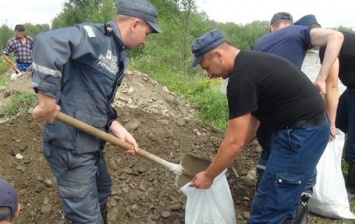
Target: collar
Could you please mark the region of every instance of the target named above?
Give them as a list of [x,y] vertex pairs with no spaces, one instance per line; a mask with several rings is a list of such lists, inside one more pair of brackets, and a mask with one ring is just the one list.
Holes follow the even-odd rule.
[[[25,40],[26,39],[30,39],[26,36],[28,35],[24,35]],[[16,35],[15,38],[16,39],[20,40]]]
[[112,31],[113,35],[115,39],[120,45],[123,48],[121,49],[125,49],[121,34],[117,24],[115,20],[112,20],[107,23],[108,24],[109,24],[113,30]]

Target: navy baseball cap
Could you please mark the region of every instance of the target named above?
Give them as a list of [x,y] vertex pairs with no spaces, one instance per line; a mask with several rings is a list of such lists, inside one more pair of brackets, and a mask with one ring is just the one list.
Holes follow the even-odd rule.
[[17,24],[14,29],[15,30],[25,30],[25,27],[21,24]]
[[214,49],[223,43],[226,42],[226,38],[222,32],[216,29],[213,29],[195,40],[191,47],[191,50],[195,57],[195,58],[192,64],[192,67],[196,67],[201,61],[204,55],[210,51]]
[[150,3],[146,0],[120,0],[117,5],[118,9],[117,10],[117,14],[133,17],[139,18],[147,22],[152,28],[154,33],[161,33],[163,32],[157,23],[157,11],[155,7]]
[[274,14],[270,22],[270,26],[271,25],[280,20],[291,20],[289,21],[293,22],[293,18],[291,14],[287,12],[279,12],[275,14]]
[[4,213],[0,213],[0,221],[9,219],[11,217],[14,215],[18,208],[18,204],[17,195],[16,191],[12,185],[7,182],[3,179],[0,179],[0,207],[9,207],[9,212]]
[[298,25],[309,26],[313,24],[315,24],[319,25],[319,22],[318,24],[316,17],[312,14],[308,14],[310,15],[306,15],[302,17],[294,23],[294,25]]

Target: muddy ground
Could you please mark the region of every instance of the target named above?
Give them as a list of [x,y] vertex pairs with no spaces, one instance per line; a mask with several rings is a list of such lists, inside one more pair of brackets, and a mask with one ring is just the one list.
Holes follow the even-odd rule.
[[[128,71],[114,105],[120,114],[119,120],[135,137],[141,148],[173,163],[179,163],[185,153],[191,153],[211,160],[223,138],[223,132],[201,122],[196,119],[197,108],[185,100],[172,93],[165,87],[161,86],[144,74],[134,71]],[[56,188],[56,182],[41,151],[42,137],[42,125],[33,120],[30,113],[32,108],[24,108],[23,112],[10,119],[0,118],[0,177],[4,178],[13,184],[18,191],[19,201],[22,207],[21,215],[18,223],[25,224],[43,224],[68,223],[64,218],[62,206]],[[118,148],[108,144],[105,149],[107,162],[113,181],[113,193],[109,200],[109,220],[110,224],[141,223],[168,223],[179,224],[184,222],[186,198],[175,185],[175,174],[163,167],[143,158],[127,156]],[[259,144],[255,141],[250,143],[227,173],[227,177],[234,201],[234,205],[239,223],[246,223],[249,213],[256,182],[255,178],[245,177],[255,166],[260,150]],[[14,93],[31,91],[29,74],[25,73],[0,89],[0,107],[6,104]],[[309,223],[352,223],[347,220],[333,220],[311,215]]]

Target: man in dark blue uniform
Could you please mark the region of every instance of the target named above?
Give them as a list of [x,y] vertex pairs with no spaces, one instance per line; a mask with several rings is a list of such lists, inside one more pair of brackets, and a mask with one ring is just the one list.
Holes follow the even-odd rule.
[[128,61],[126,49],[130,49],[146,44],[148,35],[152,33],[162,33],[161,28],[157,24],[157,12],[155,7],[146,0],[120,0],[117,13],[114,19],[106,24],[80,24],[76,26],[49,31],[38,35],[34,44],[33,68],[32,83],[38,94],[39,104],[33,111],[33,117],[45,124],[44,128],[43,151],[53,173],[57,179],[59,194],[63,202],[66,218],[73,223],[98,224],[107,223],[107,201],[111,193],[112,182],[106,166],[103,154],[104,142],[98,139],[55,120],[59,110],[104,131],[109,132],[118,138],[133,145],[127,152],[134,155],[138,148],[136,141],[130,133],[116,120],[117,114],[112,105],[117,89],[121,83]]
[[254,137],[260,122],[264,124],[272,131],[271,144],[272,148],[264,175],[254,197],[249,224],[272,224],[293,223],[298,200],[321,156],[327,144],[330,133],[330,128],[325,109],[323,99],[310,80],[300,70],[287,60],[279,56],[253,51],[242,51],[228,43],[222,33],[217,30],[212,30],[195,40],[192,46],[192,51],[195,56],[193,66],[200,65],[202,69],[206,70],[210,78],[228,78],[227,94],[229,111],[229,122],[226,135],[219,148],[217,153],[210,166],[204,171],[196,175],[192,181],[191,186],[205,189],[210,187],[215,177],[232,164],[244,148]]

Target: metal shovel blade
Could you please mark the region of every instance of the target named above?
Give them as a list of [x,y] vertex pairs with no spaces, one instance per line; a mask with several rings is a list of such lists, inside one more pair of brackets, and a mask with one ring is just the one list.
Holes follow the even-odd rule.
[[207,169],[210,164],[211,164],[211,160],[210,160],[203,158],[190,154],[185,154],[180,162],[180,164],[183,168],[183,172],[182,174],[177,176],[175,184],[180,188],[191,181],[197,173],[201,172]]

